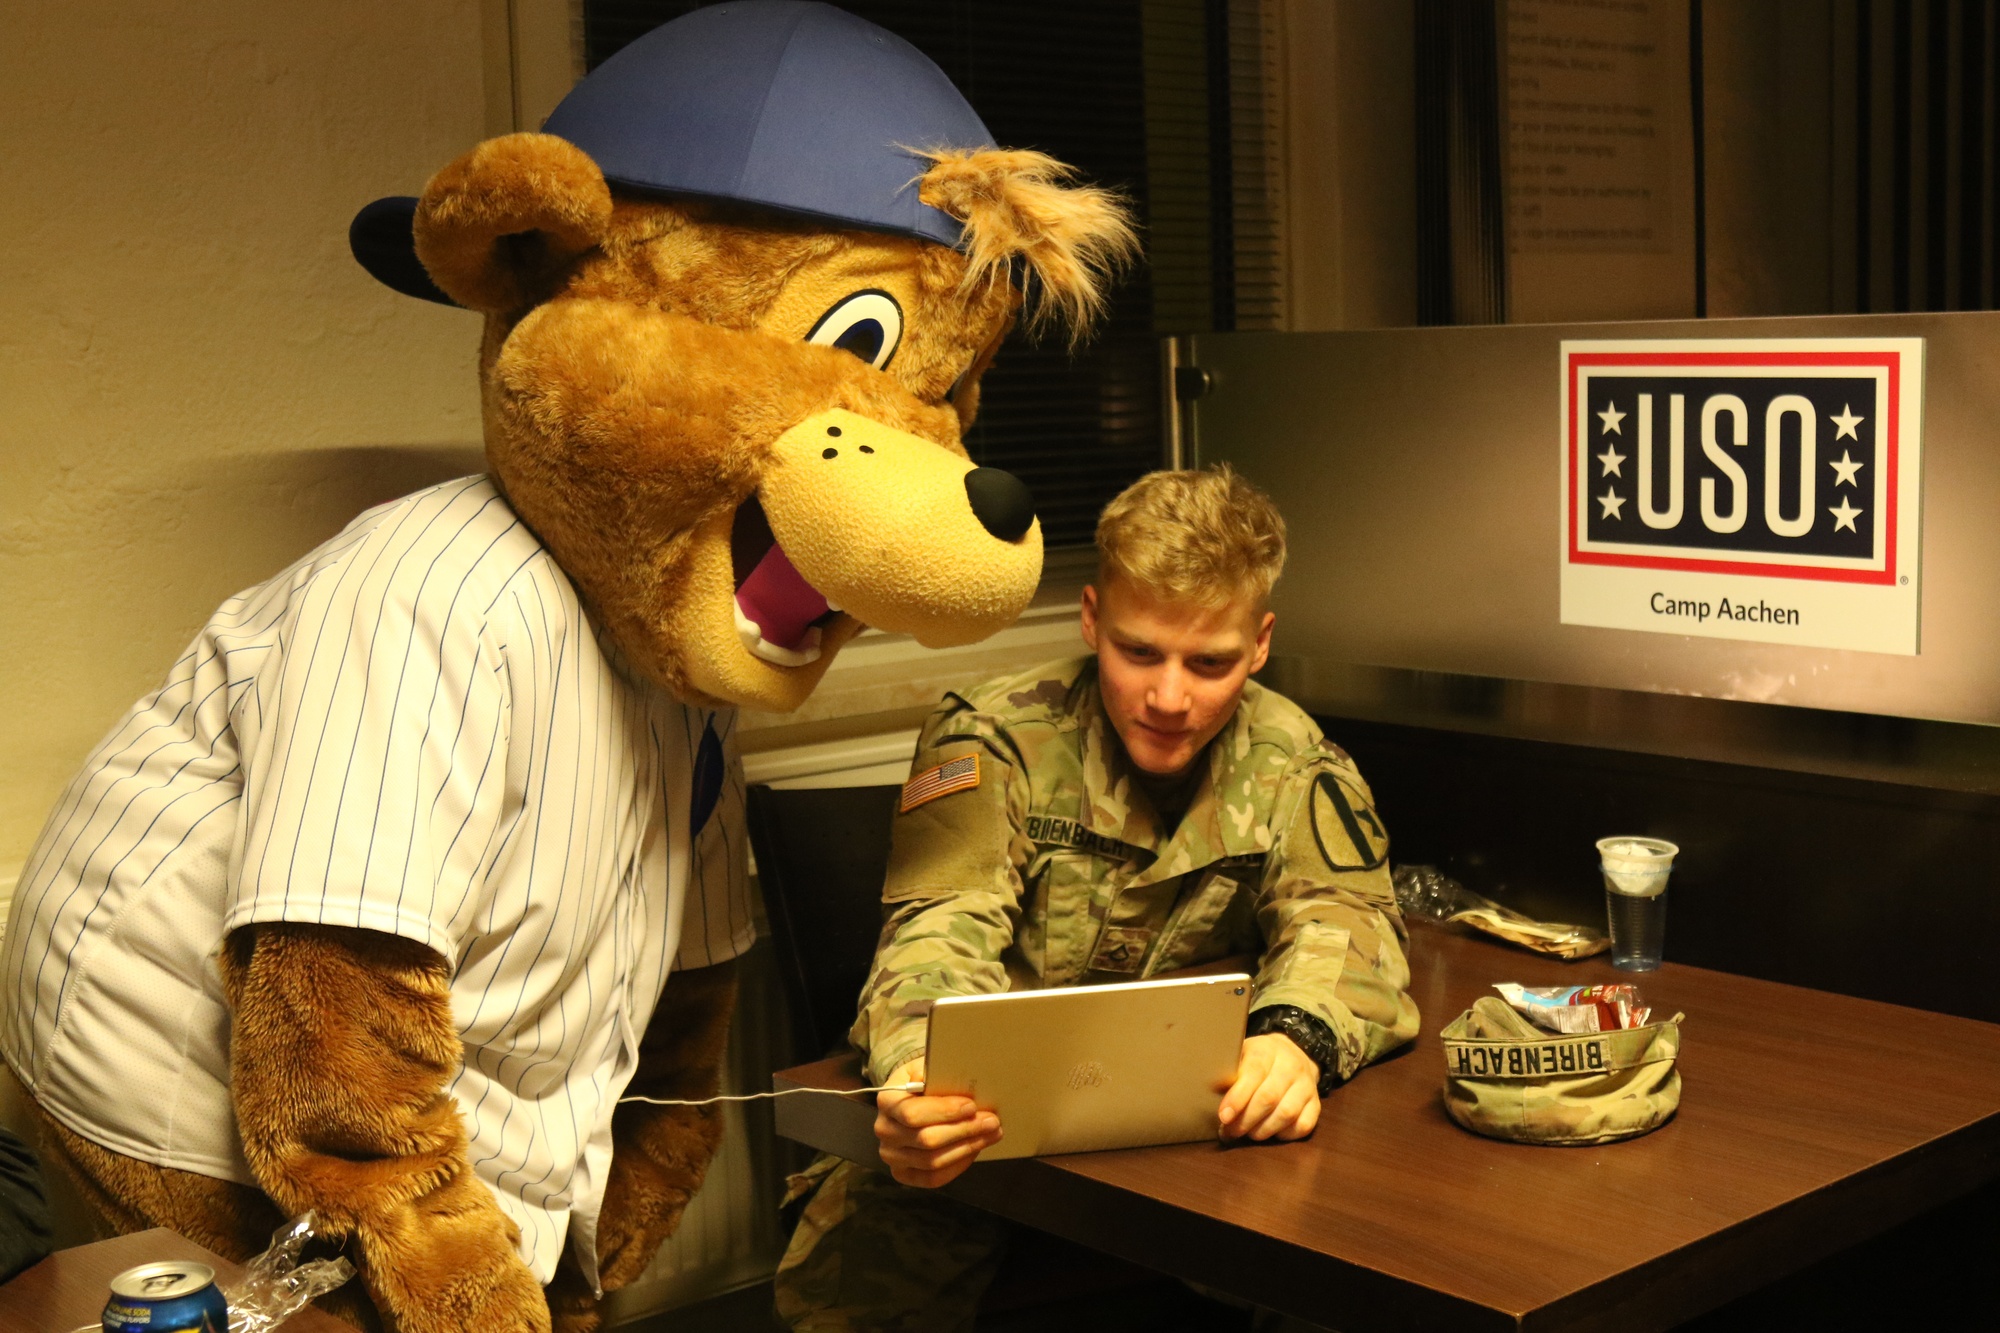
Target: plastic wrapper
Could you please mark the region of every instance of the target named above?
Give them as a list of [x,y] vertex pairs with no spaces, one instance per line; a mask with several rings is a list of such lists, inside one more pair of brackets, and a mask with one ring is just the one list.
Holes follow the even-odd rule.
[[1643,1005],[1637,987],[1625,984],[1532,988],[1503,982],[1494,986],[1509,1005],[1540,1027],[1560,1034],[1591,1033],[1643,1027],[1650,1016],[1650,1008]]
[[1567,959],[1587,957],[1608,950],[1610,942],[1603,933],[1583,926],[1537,921],[1472,892],[1452,878],[1429,866],[1408,865],[1398,868],[1393,877],[1398,904],[1405,916],[1461,926],[1537,952]]
[[245,1274],[235,1282],[221,1286],[228,1303],[231,1333],[264,1333],[277,1328],[314,1299],[340,1286],[355,1274],[355,1268],[346,1258],[304,1259],[308,1246],[328,1240],[317,1227],[315,1215],[309,1211],[274,1232],[270,1247],[247,1262]]

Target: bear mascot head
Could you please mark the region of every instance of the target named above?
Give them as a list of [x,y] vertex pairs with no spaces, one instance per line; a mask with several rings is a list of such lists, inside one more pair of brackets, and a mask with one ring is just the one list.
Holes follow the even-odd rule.
[[979,382],[1031,292],[1030,322],[1084,332],[1101,310],[1105,275],[1134,244],[1122,205],[1103,190],[1068,186],[1069,170],[1041,153],[1001,150],[937,66],[898,38],[826,5],[771,1],[711,6],[653,31],[608,60],[556,108],[542,133],[492,139],[438,173],[419,200],[385,200],[356,220],[356,255],[388,283],[486,315],[481,371],[491,472],[634,662],[681,697],[789,710],[805,699],[836,652],[864,626],[909,633],[928,647],[972,642],[1011,622],[1031,597],[1040,569],[1040,533],[1027,489],[1008,473],[972,466],[960,441],[978,406]]
[[643,1271],[700,1182],[721,1130],[708,1109],[637,1102],[714,1093],[734,991],[730,962],[754,938],[744,886],[740,780],[728,777],[730,705],[793,709],[865,625],[937,646],[972,642],[1011,622],[1035,590],[1042,549],[1031,497],[1014,476],[971,463],[962,444],[986,369],[1017,320],[1083,335],[1136,242],[1124,204],[1041,153],[1000,149],[941,71],[904,41],[831,6],[794,0],[739,0],[703,8],[636,41],[581,82],[539,132],[492,139],[440,170],[418,197],[370,204],[349,232],[357,259],[392,288],[482,314],[479,366],[489,475],[445,483],[371,511],[293,567],[224,604],[169,675],[103,742],[65,793],[22,877],[0,960],[0,1050],[28,1093],[44,1144],[110,1230],[168,1226],[234,1259],[253,1254],[280,1220],[311,1210],[361,1273],[329,1301],[353,1322],[411,1333],[595,1327],[600,1296]]

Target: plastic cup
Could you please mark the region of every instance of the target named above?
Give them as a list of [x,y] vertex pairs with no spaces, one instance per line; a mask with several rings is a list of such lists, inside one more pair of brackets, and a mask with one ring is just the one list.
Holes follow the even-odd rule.
[[1662,961],[1668,880],[1678,846],[1663,839],[1629,835],[1604,838],[1596,842],[1606,891],[1607,914],[1612,944],[1613,967],[1630,971],[1655,971]]

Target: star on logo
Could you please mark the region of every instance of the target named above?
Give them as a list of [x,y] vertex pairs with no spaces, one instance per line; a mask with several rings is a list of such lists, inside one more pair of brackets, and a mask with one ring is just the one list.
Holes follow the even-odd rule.
[[1850,406],[1844,403],[1842,414],[1830,417],[1830,421],[1837,426],[1836,441],[1842,438],[1859,439],[1855,429],[1865,418],[1852,414]]
[[1602,497],[1597,497],[1598,501],[1603,507],[1602,519],[1622,520],[1622,505],[1626,500],[1607,487],[1607,491]]
[[1627,414],[1616,408],[1614,404],[1608,404],[1606,408],[1596,413],[1600,417],[1602,432],[1608,434],[1622,434],[1621,427],[1622,421]]
[[1858,485],[1856,474],[1864,462],[1852,460],[1848,451],[1844,449],[1841,460],[1827,464],[1837,472],[1836,485]]
[[1842,504],[1838,507],[1829,508],[1829,512],[1836,518],[1836,532],[1844,529],[1857,532],[1854,520],[1864,511],[1852,507],[1847,498],[1843,497]]
[[1614,446],[1608,443],[1605,452],[1596,456],[1603,466],[1605,476],[1617,475],[1622,477],[1621,465],[1626,456],[1617,453]]

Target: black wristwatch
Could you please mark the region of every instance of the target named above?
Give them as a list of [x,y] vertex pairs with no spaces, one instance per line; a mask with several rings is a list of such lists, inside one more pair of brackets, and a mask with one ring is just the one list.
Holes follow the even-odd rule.
[[1319,1069],[1318,1093],[1323,1099],[1343,1081],[1339,1072],[1339,1046],[1333,1032],[1324,1022],[1296,1006],[1278,1004],[1257,1009],[1249,1015],[1246,1037],[1280,1033],[1290,1038]]

